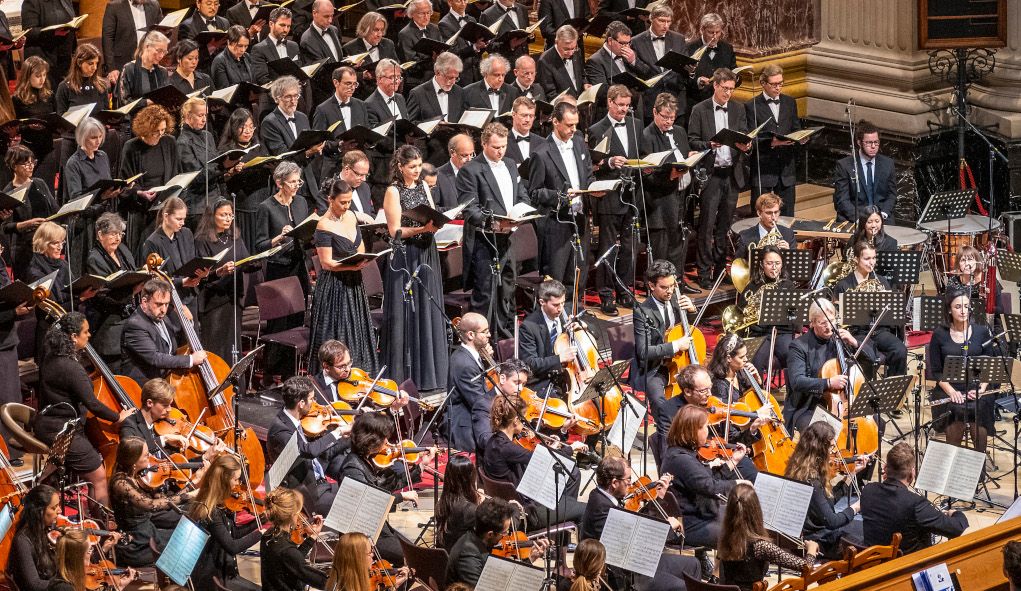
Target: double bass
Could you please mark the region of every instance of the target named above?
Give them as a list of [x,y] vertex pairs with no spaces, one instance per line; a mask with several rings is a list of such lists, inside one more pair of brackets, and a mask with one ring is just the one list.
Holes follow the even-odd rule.
[[[254,489],[264,480],[265,459],[262,447],[252,427],[247,427],[236,431],[237,421],[232,409],[233,387],[229,387],[210,397],[230,372],[230,368],[224,360],[213,353],[207,351],[205,361],[191,368],[171,371],[166,380],[176,389],[175,404],[190,417],[200,417],[206,410],[204,422],[217,434],[227,447],[236,448],[247,464],[248,484]],[[170,276],[159,269],[164,260],[156,253],[147,256],[146,265],[151,275],[169,283],[173,307],[177,312],[188,343],[178,351],[182,355],[204,350],[193,325],[183,315],[184,306]]]

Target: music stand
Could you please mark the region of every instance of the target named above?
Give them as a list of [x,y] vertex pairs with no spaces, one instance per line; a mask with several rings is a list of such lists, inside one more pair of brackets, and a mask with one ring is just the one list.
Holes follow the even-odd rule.
[[[892,327],[903,326],[906,321],[905,314],[905,294],[901,292],[857,292],[850,291],[840,294],[839,298],[844,322],[852,326],[863,327],[868,327],[874,324],[879,320],[879,325]],[[879,316],[886,307],[888,313]]]
[[927,223],[961,218],[966,215],[971,201],[974,197],[974,191],[950,191],[932,194],[916,223],[916,227]]
[[582,394],[574,403],[576,405],[603,396],[606,391],[618,383],[622,376],[629,366],[629,361],[619,361],[613,363],[609,366],[601,368],[591,380]]
[[912,304],[912,331],[931,331],[943,324],[943,302],[941,296],[926,296],[922,295],[913,299]]
[[[804,249],[796,249],[793,248],[780,251],[783,267],[792,281],[799,282],[806,282],[811,279],[813,270],[813,251]],[[762,249],[755,248],[750,250],[750,263],[749,267],[752,269],[758,269],[761,263]]]
[[227,388],[232,386],[237,387],[242,375],[246,373],[254,363],[257,355],[266,345],[261,345],[248,353],[235,364],[224,378],[222,382],[215,387],[208,395],[210,399],[214,398],[226,390]]
[[747,349],[747,352],[746,356],[749,360],[754,358],[757,352],[767,341],[767,336],[759,336],[757,337],[743,338],[742,341]]
[[876,273],[889,278],[892,284],[911,285],[919,282],[922,257],[922,251],[897,251],[881,251],[877,253]]
[[1003,280],[1017,282],[1021,281],[1021,253],[1015,252],[1011,252],[1005,249],[997,249],[997,271]]
[[811,300],[801,298],[807,292],[795,290],[772,289],[774,290],[763,290],[758,320],[758,325],[764,327],[778,326],[777,327],[789,326],[796,331],[808,323],[808,312]]
[[[893,413],[901,407],[906,398],[914,377],[910,375],[901,375],[878,380],[874,380],[864,384],[852,402],[848,412],[848,419]],[[883,459],[882,437],[878,437],[877,457]],[[853,436],[848,428],[848,439]]]

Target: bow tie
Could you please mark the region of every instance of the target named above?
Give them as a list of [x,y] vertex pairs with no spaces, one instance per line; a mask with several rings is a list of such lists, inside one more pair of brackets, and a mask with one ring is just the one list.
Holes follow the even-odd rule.
[[466,18],[464,17],[456,17],[457,22],[460,24],[462,24],[466,22]]
[[286,47],[286,40],[279,40],[275,42],[278,47]]
[[717,106],[719,105],[715,106],[715,110],[720,111],[727,112],[728,108],[729,107],[723,106]]
[[654,42],[661,41],[665,41],[667,37],[663,36],[658,36],[660,37],[652,37],[652,41]]
[[488,94],[493,95],[497,95],[501,92],[497,89],[491,88],[488,89]]
[[778,98],[776,99],[765,99],[766,104],[774,104],[779,105],[780,103],[780,99]]
[[441,95],[448,94],[448,91],[441,88],[436,91],[437,95]]
[[293,117],[289,117],[285,120],[289,123],[295,123],[295,118]]
[[530,136],[526,135],[522,136],[517,136],[515,141],[519,143],[523,142],[527,142],[530,140]]
[[340,108],[345,108],[350,106],[350,102],[339,102],[338,104]]
[[395,101],[395,97],[392,96],[387,99],[386,100],[387,104],[393,104]]
[[145,2],[145,0],[131,0],[131,4],[135,6],[144,6]]
[[503,9],[505,13],[510,14],[514,12],[514,7],[512,6],[513,7]]
[[615,122],[614,124],[613,122],[613,127],[616,128],[621,127],[625,127],[626,123],[627,122]]
[[367,49],[370,52],[377,49],[378,47],[378,45],[369,45]]

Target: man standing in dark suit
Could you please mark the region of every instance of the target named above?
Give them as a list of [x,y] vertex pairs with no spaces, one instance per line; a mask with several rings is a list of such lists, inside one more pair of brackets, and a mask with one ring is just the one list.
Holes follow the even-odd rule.
[[[109,74],[118,73],[124,64],[134,59],[134,54],[145,31],[140,29],[158,24],[163,16],[158,0],[143,0],[139,2],[132,0],[113,0],[107,6],[103,16],[102,37],[103,61]],[[139,23],[144,23],[140,28]]]
[[[586,82],[591,85],[604,84],[597,95],[595,103],[600,108],[611,84],[613,77],[626,71],[642,79],[649,77],[650,70],[643,62],[639,61],[635,52],[631,46],[631,30],[623,23],[619,21],[614,21],[607,27],[603,46],[590,56],[585,65],[585,72]],[[594,111],[593,117],[601,117],[604,113]]]
[[[681,53],[685,51],[686,42],[683,36],[678,32],[670,30],[674,18],[672,7],[665,2],[656,2],[649,5],[650,15],[650,29],[632,37],[632,47],[638,59],[646,68],[652,77],[667,70],[655,64],[671,51]],[[660,94],[666,92],[674,95],[679,103],[678,113],[682,115],[688,111],[684,94],[688,78],[687,73],[683,76],[675,71],[667,71],[666,76],[643,93],[643,102],[647,105],[653,105]],[[652,116],[646,108],[646,121]]]
[[690,56],[705,46],[706,48],[696,66],[691,78],[687,84],[687,105],[690,110],[698,103],[708,99],[714,94],[713,81],[714,72],[722,67],[731,70],[736,68],[736,55],[732,45],[722,39],[725,24],[721,16],[715,13],[708,13],[702,17],[699,24],[700,36],[687,44],[684,54]]
[[856,221],[858,214],[865,206],[872,205],[879,209],[884,220],[891,220],[896,202],[897,194],[895,164],[890,157],[879,154],[880,146],[879,130],[871,123],[864,120],[858,123],[855,132],[855,139],[857,146],[857,163],[853,163],[853,156],[848,156],[838,161],[834,169],[834,207],[837,212],[837,219],[841,221]]
[[[328,60],[322,67],[334,69],[343,57],[343,53],[340,34],[336,26],[332,24],[335,10],[332,0],[314,0],[312,7],[312,23],[300,36],[299,47],[302,63],[309,64],[324,59]],[[309,82],[313,104],[318,104],[327,98],[332,92],[331,83],[320,77],[316,77]]]
[[743,231],[739,234],[735,257],[747,259],[749,255],[749,245],[761,241],[765,236],[774,231],[779,233],[781,238],[777,245],[781,249],[789,249],[795,246],[795,232],[790,228],[778,223],[782,206],[782,200],[774,193],[764,193],[755,200],[755,206],[759,221],[756,225]]
[[[259,128],[262,144],[270,154],[280,154],[288,151],[302,131],[310,129],[308,118],[303,112],[296,110],[301,98],[301,84],[292,76],[284,76],[275,80],[270,88],[270,94],[277,107],[265,116]],[[326,212],[326,202],[320,195],[315,157],[322,153],[325,142],[307,149],[303,155],[298,155],[295,161],[302,169],[302,178],[304,182],[301,192],[308,204],[310,211]]]
[[[478,68],[482,53],[488,43],[483,38],[473,44],[459,37],[450,50],[462,60],[463,66],[459,82],[463,86],[479,81],[480,76]],[[443,41],[449,39],[470,22],[477,22],[475,18],[466,14],[467,0],[448,0],[449,11],[439,20],[438,25]]]
[[205,361],[206,351],[197,351],[187,355],[175,354],[179,341],[179,324],[166,316],[170,306],[172,286],[161,280],[149,280],[143,285],[139,305],[124,323],[121,339],[121,348],[125,358],[124,369],[127,375],[140,383],[145,383],[148,379],[165,376],[170,370],[191,368]]
[[558,336],[565,330],[564,323],[566,316],[564,312],[567,292],[565,287],[561,282],[554,279],[548,279],[541,284],[537,290],[536,297],[540,305],[523,319],[519,331],[519,347],[521,360],[526,364],[531,373],[529,387],[541,395],[545,394],[547,388],[551,383],[563,393],[567,384],[563,365],[575,358],[577,348],[570,346],[559,354],[554,352],[554,344]]
[[[605,178],[621,177],[626,160],[640,157],[639,146],[642,127],[635,118],[629,115],[632,103],[632,93],[625,85],[611,85],[607,94],[607,115],[589,129],[589,143],[594,145],[609,137],[608,158],[598,176]],[[632,266],[633,247],[632,243],[635,208],[633,194],[625,196],[623,191],[615,191],[595,201],[595,218],[600,230],[597,250],[601,255],[619,242],[620,250],[616,258],[617,274],[625,285],[632,285],[634,281],[634,270]],[[600,268],[597,274],[596,282],[601,302],[601,312],[611,316],[618,315],[616,301],[631,306],[630,295],[617,285],[609,268]]]
[[708,181],[703,189],[701,197],[698,232],[699,236],[697,259],[699,285],[705,290],[712,285],[714,277],[723,271],[726,261],[728,235],[739,192],[746,182],[746,154],[750,149],[750,144],[736,144],[733,148],[710,140],[725,128],[741,132],[748,132],[744,106],[729,102],[738,81],[733,72],[727,69],[719,69],[713,75],[714,97],[703,101],[693,107],[689,123],[689,139],[693,148],[697,150],[714,150],[704,160],[711,168]]
[[[761,194],[771,192],[779,196],[783,201],[782,216],[795,216],[796,181],[795,158],[798,152],[793,142],[781,140],[768,134],[760,133],[756,146],[756,154],[750,159],[751,169],[750,181],[753,200]],[[746,118],[749,127],[753,129],[772,118],[762,131],[783,135],[787,135],[802,128],[795,99],[780,93],[784,82],[782,66],[771,63],[765,66],[758,80],[764,92],[745,104],[747,112]]]
[[[452,547],[446,569],[446,583],[463,583],[473,587],[477,584],[492,549],[511,528],[511,520],[517,517],[519,510],[506,501],[498,498],[487,498],[476,508],[474,530],[465,533]],[[535,539],[530,551],[530,561],[543,557],[550,544],[545,538]]]
[[[528,9],[514,0],[498,0],[481,14],[480,22],[483,26],[490,27],[499,21],[503,19],[496,33],[498,36],[504,33],[518,29],[524,29],[529,26]],[[487,50],[491,54],[501,54],[509,63],[522,55],[527,55],[530,39],[524,38],[519,38],[495,44],[491,42]]]
[[[336,138],[355,127],[368,125],[368,113],[365,104],[360,100],[353,97],[357,85],[357,72],[349,66],[340,66],[333,71],[332,76],[334,94],[320,103],[315,109],[312,121],[313,129],[325,130],[338,121],[342,122],[333,131]],[[323,151],[321,177],[327,178],[337,173],[342,153],[352,146],[343,146],[338,138],[326,142]],[[315,30],[314,24],[305,34]]]
[[487,109],[495,111],[497,115],[510,111],[514,100],[518,96],[513,85],[504,83],[510,67],[508,60],[500,55],[489,55],[480,62],[481,80],[464,88],[464,108]]
[[[377,63],[374,72],[377,88],[365,101],[368,114],[369,127],[376,127],[387,121],[398,119],[410,119],[404,95],[397,93],[403,79],[401,67],[395,60],[383,59]],[[389,160],[398,145],[405,143],[405,138],[396,138],[392,132],[385,140],[377,143],[369,154],[372,164],[371,184],[374,201],[381,202],[386,188],[390,183],[389,172]]]
[[[409,117],[412,121],[419,122],[440,118],[444,122],[456,123],[460,120],[463,110],[463,89],[456,84],[464,65],[459,58],[451,52],[442,52],[433,63],[433,76],[410,91],[408,98],[408,107]],[[446,158],[445,142],[440,137],[431,137],[426,141],[425,160],[438,167]]]
[[466,134],[457,134],[447,141],[447,152],[449,156],[449,160],[437,169],[437,184],[434,199],[437,206],[444,210],[454,207],[458,204],[457,185],[457,176],[462,168],[475,157],[475,151],[474,140]]
[[905,555],[933,546],[933,535],[955,538],[963,534],[970,522],[961,510],[940,510],[924,497],[911,490],[916,477],[915,465],[916,457],[909,443],[901,442],[893,446],[887,453],[885,468],[885,480],[867,484],[861,491],[861,513],[863,520],[864,541],[866,545],[888,545],[893,533],[900,533],[902,537],[900,547]]
[[345,152],[341,161],[340,177],[352,187],[354,192],[351,208],[354,211],[359,224],[373,223],[375,219],[376,209],[371,197],[371,191],[369,185],[366,181],[370,170],[370,162],[368,156],[360,150],[351,150]]
[[518,57],[515,61],[513,73],[515,78],[512,84],[519,95],[527,98],[533,101],[546,100],[546,96],[544,91],[540,85],[536,84],[536,80],[537,66],[535,61],[530,55],[524,55]]
[[49,64],[48,76],[53,90],[57,89],[61,80],[67,75],[71,66],[72,57],[77,47],[77,30],[61,29],[51,34],[43,34],[43,28],[68,23],[77,16],[71,0],[24,0],[21,5],[21,30],[26,32],[24,51],[24,57],[39,56]]
[[538,82],[543,88],[545,93],[551,100],[565,91],[577,98],[584,90],[590,86],[585,80],[584,59],[583,52],[578,52],[579,35],[577,30],[568,24],[557,29],[554,45],[542,53],[537,66],[538,72]]
[[[510,257],[510,234],[515,226],[511,223],[497,220],[494,216],[509,216],[513,207],[520,203],[530,204],[529,197],[514,161],[505,156],[509,133],[506,127],[497,122],[485,125],[481,135],[483,153],[465,166],[458,175],[457,190],[460,203],[469,203],[464,212],[464,254],[470,265],[465,271],[465,289],[472,289],[471,309],[489,318],[498,338],[513,336],[515,280],[519,264]],[[499,263],[498,277],[494,277],[494,261]]]
[[430,63],[436,56],[429,53],[420,53],[413,48],[422,39],[426,38],[437,41],[442,41],[440,31],[437,25],[430,22],[433,10],[430,0],[415,0],[408,6],[408,14],[411,20],[398,34],[397,41],[398,54],[402,62],[416,62],[405,73],[405,79],[406,88],[415,88],[425,80],[428,75]]
[[696,311],[689,297],[682,295],[674,302],[673,294],[677,286],[677,270],[671,262],[657,259],[646,272],[650,295],[634,312],[635,358],[632,386],[645,392],[650,405],[657,431],[664,434],[668,432],[673,417],[666,411],[665,387],[668,381],[669,361],[673,355],[690,345],[691,337],[685,337],[669,342],[665,341],[666,332],[681,320],[681,314]]
[[[588,212],[591,208],[589,200],[576,192],[585,189],[593,182],[592,165],[589,150],[577,129],[580,114],[576,105],[562,101],[553,108],[553,131],[544,144],[537,149],[529,175],[529,192],[533,202],[545,216],[538,224],[544,239],[540,243],[540,272],[561,282],[573,293],[576,284],[575,269],[579,270],[578,288],[582,294],[587,281],[588,264],[583,258],[590,250],[590,233],[588,223]],[[595,198],[606,198],[604,194],[593,194]]]
[[288,8],[276,8],[270,14],[269,33],[264,40],[254,44],[250,47],[251,69],[255,84],[262,85],[274,79],[275,74],[269,70],[268,63],[283,58],[289,58],[298,63],[300,51],[298,44],[286,38],[291,30],[292,14]]
[[545,143],[545,139],[531,131],[535,120],[536,106],[533,101],[523,96],[520,96],[514,100],[511,113],[512,125],[506,155],[519,165],[531,156],[541,145]]
[[250,37],[254,43],[258,42],[268,31],[266,31],[267,21],[263,19],[257,21],[253,21],[254,16],[259,11],[261,0],[242,0],[226,10],[226,17],[229,24],[243,26],[248,32]]
[[448,436],[451,447],[467,452],[476,451],[472,423],[472,409],[478,400],[484,397],[486,390],[495,385],[487,383],[485,356],[491,359],[493,354],[489,324],[485,317],[478,313],[470,312],[464,315],[456,330],[462,344],[453,350],[450,357],[448,384],[454,385],[448,403],[448,410],[450,417],[450,429]]
[[[623,12],[633,8],[644,8],[648,5],[648,0],[600,0],[596,11],[598,15],[604,15],[612,16],[616,18]],[[627,17],[619,17],[622,21],[626,18],[626,24],[633,30],[637,32],[643,31],[646,27],[645,22],[641,19],[633,16]]]
[[218,0],[196,0],[195,9],[191,16],[183,21],[179,27],[178,42],[188,39],[195,40],[199,46],[199,69],[207,73],[212,59],[226,45],[226,38],[208,43],[202,43],[198,41],[198,34],[209,31],[218,31],[225,32],[230,26],[226,18],[217,15],[219,4]]
[[585,0],[539,0],[538,17],[542,22],[539,28],[545,43],[545,50],[549,50],[553,45],[558,30],[570,20],[577,19],[588,20],[591,14],[589,3]]
[[324,455],[344,455],[350,447],[350,441],[346,436],[350,431],[350,426],[345,425],[321,435],[313,441],[307,440],[301,427],[301,419],[308,415],[316,397],[313,380],[305,376],[294,376],[287,379],[279,390],[284,403],[268,430],[266,444],[270,464],[275,461],[293,437],[297,441],[298,457],[280,485],[299,490],[312,510],[319,515],[328,515],[339,486],[328,481],[325,467],[319,458]]

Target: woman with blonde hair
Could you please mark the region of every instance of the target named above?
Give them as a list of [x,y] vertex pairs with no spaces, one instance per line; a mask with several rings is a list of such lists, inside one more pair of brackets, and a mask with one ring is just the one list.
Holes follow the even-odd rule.
[[176,143],[180,172],[200,171],[199,175],[181,195],[187,203],[191,214],[188,225],[193,228],[197,225],[200,217],[207,208],[219,198],[220,179],[224,171],[219,163],[206,164],[217,155],[216,140],[208,128],[208,103],[202,98],[194,97],[189,99],[181,106],[180,121],[180,130]]
[[581,541],[576,548],[573,560],[574,577],[570,579],[562,579],[560,585],[558,585],[559,591],[601,591],[610,589],[604,576],[606,565],[606,555],[605,548],[601,542],[593,537]]
[[[89,563],[92,547],[85,532],[79,529],[67,528],[56,542],[56,576],[48,582],[47,591],[86,591],[86,567]],[[115,575],[115,587],[122,589],[134,580],[136,575],[133,569],[129,568],[121,574]]]
[[[325,590],[330,591],[372,591],[369,574],[370,567],[376,558],[370,538],[361,533],[354,532],[341,535],[335,547],[333,561],[329,570]],[[410,569],[403,567],[398,569],[394,577],[394,588],[399,588],[410,578]]]
[[[306,556],[316,541],[311,535],[300,546],[292,540],[292,531],[302,521],[303,498],[296,490],[281,487],[274,490],[266,497],[265,503],[267,515],[273,527],[263,535],[260,547],[262,586],[263,591],[302,591],[307,584],[318,589],[326,589],[327,578],[324,573],[307,564]],[[322,526],[322,516],[315,516],[309,524],[314,534],[318,534]]]

